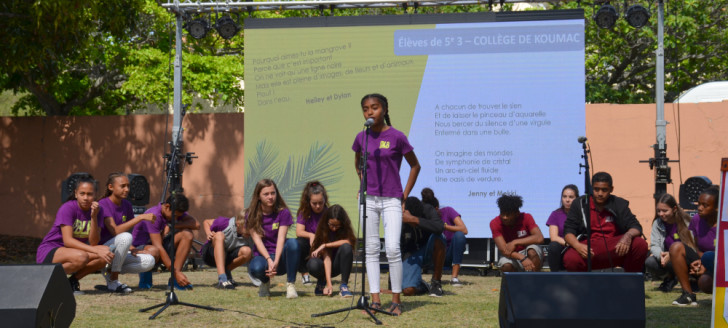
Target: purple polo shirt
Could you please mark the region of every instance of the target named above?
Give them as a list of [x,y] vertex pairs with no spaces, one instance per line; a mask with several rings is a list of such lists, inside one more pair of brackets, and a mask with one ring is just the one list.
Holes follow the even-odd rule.
[[296,223],[299,224],[304,225],[305,231],[311,233],[315,233],[319,222],[323,214],[326,209],[324,206],[323,212],[316,214],[312,210],[309,219],[304,219],[301,213],[297,217]]
[[695,214],[692,219],[689,225],[689,229],[692,233],[696,243],[700,251],[704,252],[709,251],[715,251],[716,227],[712,227],[708,225],[705,221],[700,218],[698,214]]
[[[404,155],[410,152],[414,149],[409,143],[406,136],[401,132],[390,126],[387,130],[378,133],[371,131],[368,139],[367,182],[367,192],[369,195],[400,198],[403,196],[403,189],[400,179],[399,172]],[[363,130],[356,137],[351,149],[356,152],[361,152],[364,146],[366,134]]]
[[564,238],[564,223],[568,215],[560,208],[553,211],[547,220],[546,225],[549,226],[558,226],[558,236]]
[[[293,223],[293,219],[289,210],[285,208],[276,213],[272,213],[268,215],[262,215],[262,220],[263,236],[261,236],[263,244],[270,255],[274,255],[276,250],[279,228],[282,226],[291,226]],[[260,255],[256,247],[254,252],[254,256]]]
[[123,198],[121,203],[118,207],[114,202],[107,197],[100,200],[99,203],[100,207],[104,210],[105,215],[104,219],[101,219],[99,224],[102,226],[100,237],[101,235],[100,244],[104,244],[114,236],[105,225],[105,217],[112,217],[117,226],[122,224],[134,218],[133,208],[131,202]]
[[[84,243],[88,243],[89,231],[89,224],[91,220],[91,210],[84,211],[79,206],[77,200],[70,200],[61,205],[58,211],[53,225],[48,233],[44,238],[38,248],[36,258],[36,263],[42,263],[51,250],[60,247],[64,247],[63,238],[61,230],[61,226],[73,226],[73,238],[74,238]],[[99,207],[97,220],[101,229],[101,218],[105,217],[103,208]]]
[[[440,216],[443,222],[448,225],[455,225],[454,220],[455,218],[461,216],[458,212],[451,207],[445,207],[440,209]],[[445,229],[443,233],[446,239],[448,246],[451,242],[454,232]]]

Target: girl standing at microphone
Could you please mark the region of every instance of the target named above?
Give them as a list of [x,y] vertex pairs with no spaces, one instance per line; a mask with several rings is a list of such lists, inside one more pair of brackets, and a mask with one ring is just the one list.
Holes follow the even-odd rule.
[[[374,119],[368,135],[364,130],[356,136],[352,149],[355,153],[355,169],[361,181],[363,173],[360,168],[362,151],[368,152],[368,158],[366,163],[367,175],[365,250],[366,256],[366,266],[372,301],[371,308],[381,308],[380,292],[379,243],[379,235],[380,217],[384,224],[385,248],[389,266],[393,297],[388,311],[396,315],[402,314],[400,296],[402,289],[402,262],[400,250],[400,237],[402,225],[402,200],[409,196],[419,174],[420,166],[412,147],[404,134],[392,127],[388,111],[387,98],[380,94],[368,94],[361,99],[361,107],[365,120]],[[399,173],[403,157],[411,167],[409,177],[403,190]]]

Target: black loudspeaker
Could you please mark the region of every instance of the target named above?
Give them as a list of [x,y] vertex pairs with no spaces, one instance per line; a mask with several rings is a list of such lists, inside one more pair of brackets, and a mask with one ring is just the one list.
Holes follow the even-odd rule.
[[73,195],[75,191],[76,185],[79,179],[80,178],[90,174],[83,172],[77,172],[71,174],[68,178],[62,181],[61,188],[61,203],[65,203],[68,200],[69,196]]
[[135,206],[145,206],[149,204],[150,198],[150,188],[149,184],[147,180],[144,176],[137,174],[128,174],[129,186],[129,193],[127,199]]
[[76,308],[76,302],[68,280],[61,265],[57,264],[54,265],[0,265],[0,326],[7,327],[66,327],[70,326],[75,316]]
[[642,273],[578,273],[544,272],[542,273],[504,273],[502,277],[499,307],[499,317],[500,327],[518,328],[531,327],[561,327],[615,328],[646,327],[644,279]]

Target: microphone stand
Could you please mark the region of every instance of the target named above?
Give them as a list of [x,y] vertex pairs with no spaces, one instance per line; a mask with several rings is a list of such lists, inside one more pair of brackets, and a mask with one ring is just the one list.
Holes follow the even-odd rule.
[[591,217],[590,198],[593,194],[589,169],[590,168],[588,155],[590,151],[587,146],[587,142],[586,138],[582,141],[580,137],[580,143],[582,144],[583,152],[582,158],[584,159],[584,164],[580,164],[580,172],[582,167],[584,169],[585,183],[585,201],[582,205],[582,216],[587,232],[586,236],[587,238],[587,272],[592,272],[591,237]]
[[[362,179],[360,181],[359,204],[359,217],[362,218],[362,229],[364,232],[364,247],[366,247],[366,218],[367,220],[366,207],[367,177],[368,143],[368,137],[370,133],[370,129],[371,123],[365,123],[366,128],[364,144],[364,150],[361,154],[360,165],[360,171],[362,175]],[[358,309],[365,311],[374,321],[378,325],[382,325],[382,322],[376,318],[372,311],[390,315],[394,315],[393,313],[376,308],[370,307],[368,299],[365,295],[366,270],[362,270],[361,295],[356,304],[356,305],[335,310],[311,315],[313,317],[320,317],[351,310]],[[366,269],[366,253],[364,257],[363,268]]]
[[[171,148],[171,153],[165,155],[167,177],[164,189],[162,195],[166,195],[168,185],[170,187],[172,199],[171,208],[172,216],[170,224],[170,232],[172,237],[171,250],[169,255],[171,263],[170,272],[170,278],[168,284],[169,290],[166,295],[165,302],[146,308],[140,309],[139,312],[144,312],[161,307],[159,310],[149,317],[149,321],[155,319],[159,314],[172,305],[182,305],[190,307],[214,311],[224,311],[222,309],[199,305],[184,302],[180,302],[175,292],[176,279],[175,278],[175,246],[174,242],[176,219],[176,212],[177,204],[174,195],[183,193],[183,189],[181,184],[181,180],[184,162],[191,164],[193,158],[197,158],[194,154],[190,152],[182,154],[183,143],[181,139],[182,134],[180,129],[174,141],[170,142]],[[181,118],[177,121],[181,122]]]

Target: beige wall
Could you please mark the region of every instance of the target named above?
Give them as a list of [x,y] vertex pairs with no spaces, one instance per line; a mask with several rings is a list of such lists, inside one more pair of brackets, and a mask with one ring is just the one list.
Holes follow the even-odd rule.
[[[615,188],[614,194],[630,200],[630,207],[642,224],[645,235],[649,235],[652,219],[654,215],[654,171],[650,170],[648,164],[638,162],[654,156],[654,152],[651,146],[656,143],[656,130],[655,126],[656,108],[655,104],[641,105],[623,105],[595,104],[586,106],[586,131],[591,147],[595,171],[606,171],[612,174]],[[719,181],[721,158],[728,157],[728,102],[721,103],[681,104],[665,104],[665,118],[669,123],[667,127],[667,156],[672,160],[680,159],[680,163],[671,163],[673,184],[667,186],[668,193],[678,196],[680,182],[692,176],[707,176],[716,185]],[[678,128],[680,139],[680,155],[678,155]]]
[[[60,184],[70,173],[82,171],[92,173],[102,184],[110,171],[144,174],[152,187],[151,200],[156,203],[160,198],[164,176],[162,155],[167,151],[165,143],[170,138],[165,133],[166,115],[134,115],[130,116],[0,118],[0,141],[2,152],[0,175],[0,234],[42,237],[48,231],[60,203]],[[652,196],[654,190],[653,173],[646,164],[637,162],[653,156],[652,146],[655,142],[655,105],[619,105],[597,104],[586,106],[586,131],[591,146],[594,165],[593,170],[610,172],[615,180],[615,193],[630,200],[632,209],[641,221],[647,234],[654,211]],[[191,212],[200,220],[220,215],[231,216],[243,208],[243,114],[189,114],[184,121],[186,150],[195,152],[198,157],[184,172],[183,185],[191,203]],[[695,175],[706,175],[717,184],[720,170],[720,158],[728,156],[728,102],[680,105],[681,163],[671,163],[674,185],[668,185],[668,191],[677,195],[681,171],[683,180]],[[668,158],[677,159],[677,105],[666,104]],[[579,147],[574,136],[574,143],[559,147]]]
[[[163,115],[135,115],[129,116],[0,118],[0,143],[2,150],[0,165],[0,234],[43,237],[54,221],[56,211],[61,204],[60,183],[73,172],[89,172],[103,185],[109,172],[117,171],[142,174],[148,179],[151,189],[151,204],[160,201],[165,176],[162,157],[168,150],[166,143],[170,138],[172,120]],[[183,176],[183,185],[191,204],[191,213],[201,220],[219,215],[233,215],[243,207],[243,114],[187,115],[183,122],[186,151],[194,151],[199,158],[194,160],[192,165],[186,167]],[[165,136],[165,123],[170,126]]]

